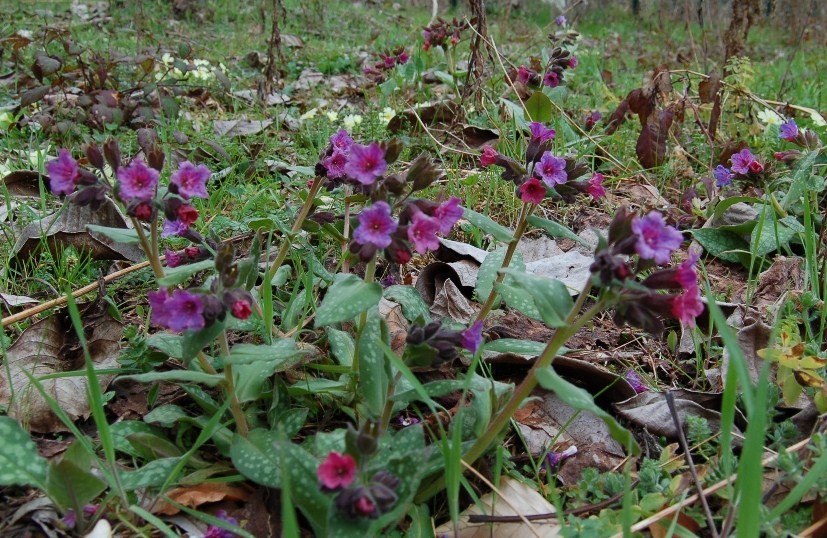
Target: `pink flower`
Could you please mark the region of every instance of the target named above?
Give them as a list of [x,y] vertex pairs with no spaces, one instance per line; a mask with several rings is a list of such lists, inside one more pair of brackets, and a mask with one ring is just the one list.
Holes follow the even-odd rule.
[[376,182],[377,178],[382,176],[387,171],[387,164],[384,158],[384,152],[379,144],[375,142],[367,146],[356,144],[351,145],[348,161],[345,167],[346,174],[360,183],[364,185],[370,185]]
[[554,88],[560,85],[560,80],[559,75],[553,71],[549,71],[545,73],[543,80],[543,84],[548,87]]
[[80,170],[77,162],[66,149],[60,149],[58,153],[58,159],[47,162],[45,166],[49,179],[49,187],[53,194],[58,195],[69,195],[74,191],[80,178]]
[[569,68],[573,69],[577,67],[578,63],[579,63],[577,57],[573,55],[573,56],[570,57],[569,62]]
[[236,318],[241,320],[245,320],[251,316],[252,312],[251,305],[249,301],[245,299],[239,299],[232,303],[230,310],[232,315]]
[[178,267],[184,263],[185,259],[181,253],[167,249],[165,252],[165,257],[166,265],[170,268]]
[[631,225],[632,230],[638,237],[635,248],[641,259],[653,259],[658,264],[664,264],[669,262],[673,251],[680,247],[683,240],[681,233],[676,229],[667,225],[660,213],[653,211],[644,216],[633,218]]
[[371,244],[378,249],[383,249],[387,247],[392,243],[391,234],[397,230],[398,226],[397,222],[392,218],[390,205],[383,201],[377,201],[371,207],[366,209],[361,212],[358,218],[359,224],[354,233],[353,238],[355,242],[361,245]]
[[423,254],[431,250],[437,250],[439,247],[439,241],[436,235],[440,228],[439,223],[434,219],[417,210],[412,217],[411,224],[408,226],[407,233],[409,239],[414,245],[416,251]]
[[353,144],[353,140],[345,129],[341,129],[330,137],[330,143],[335,150],[339,150],[344,152],[348,152]]
[[731,158],[732,166],[732,171],[738,174],[747,175],[752,171],[753,163],[756,163],[763,171],[763,167],[756,161],[755,157],[749,149],[745,148],[740,151],[740,152],[733,154]]
[[324,489],[331,490],[336,490],[347,487],[354,481],[356,474],[356,463],[353,457],[349,455],[331,451],[317,469],[317,476]]
[[409,61],[410,57],[408,53],[404,50],[398,54],[396,58],[396,60],[397,64],[401,65],[405,64]]
[[566,167],[566,163],[565,159],[554,156],[550,151],[545,151],[542,156],[539,163],[535,166],[535,175],[542,179],[548,186],[553,187],[556,185],[565,183],[567,179]]
[[524,84],[528,84],[531,78],[531,71],[525,66],[521,65],[518,69],[517,75],[518,81]]
[[695,265],[699,259],[699,252],[691,251],[687,259],[676,267],[657,271],[648,276],[641,284],[652,289],[680,289],[687,290],[698,286],[698,276]]
[[601,173],[594,173],[592,177],[588,181],[588,186],[586,190],[595,200],[599,199],[606,196],[607,191],[603,185],[604,177]]
[[152,168],[147,167],[142,160],[137,159],[132,161],[128,167],[120,167],[117,172],[117,177],[119,184],[119,196],[124,202],[128,202],[134,199],[145,201],[151,200],[155,195],[155,191],[160,175],[158,171]]
[[541,203],[547,192],[545,187],[542,182],[537,179],[532,177],[527,180],[519,187],[518,192],[521,202],[537,204]]
[[531,133],[531,138],[532,142],[543,143],[556,137],[556,130],[548,128],[540,122],[533,122],[528,125]]
[[482,153],[480,157],[480,164],[485,167],[491,166],[497,163],[498,157],[498,153],[490,146],[485,146]]
[[206,184],[212,172],[203,164],[195,165],[188,161],[185,161],[180,164],[178,170],[170,177],[170,182],[177,187],[177,192],[182,198],[187,199],[195,197],[200,198],[207,198],[208,194],[206,188]]
[[376,511],[376,505],[368,496],[363,496],[358,498],[355,505],[356,511],[358,514],[364,517],[371,517]]
[[345,176],[345,167],[348,162],[348,155],[342,150],[338,149],[334,149],[334,151],[322,161],[325,168],[327,177],[331,179],[338,179]]
[[439,223],[439,233],[446,234],[450,232],[452,228],[463,215],[463,210],[460,205],[460,199],[456,197],[451,197],[450,199],[442,203],[435,208],[432,215],[435,220]]
[[194,223],[197,219],[199,215],[197,209],[192,206],[188,204],[183,204],[178,207],[177,213],[178,219],[185,227],[188,227]]
[[695,318],[703,312],[704,308],[704,304],[701,300],[699,287],[696,285],[685,290],[683,294],[674,297],[672,301],[672,313],[684,326],[691,327],[695,327]]

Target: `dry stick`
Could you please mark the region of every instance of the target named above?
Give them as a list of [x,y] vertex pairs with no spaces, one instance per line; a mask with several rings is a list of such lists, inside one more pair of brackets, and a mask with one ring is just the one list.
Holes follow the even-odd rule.
[[[681,421],[676,410],[673,391],[669,390],[665,394],[666,401],[673,421],[677,430],[679,444],[684,452],[685,458],[698,493],[703,491],[702,483],[695,468]],[[705,496],[700,496],[700,500],[713,538],[718,538],[719,536],[712,513],[710,509]]]
[[[647,528],[651,525],[675,513],[699,500],[700,496],[707,496],[720,490],[734,482],[737,478],[737,472],[727,478],[697,493],[674,505],[664,509],[649,517],[635,524],[629,531],[639,531]],[[785,449],[785,453],[796,452],[804,447],[811,441],[811,437],[810,437]],[[762,460],[762,467],[769,465],[777,460],[780,455],[776,455]],[[610,538],[623,538],[623,533],[617,533]]]

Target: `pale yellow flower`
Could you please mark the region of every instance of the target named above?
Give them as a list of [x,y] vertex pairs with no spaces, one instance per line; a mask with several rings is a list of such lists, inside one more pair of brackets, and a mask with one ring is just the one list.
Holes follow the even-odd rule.
[[343,123],[346,129],[351,130],[357,125],[361,124],[363,120],[362,116],[357,114],[349,114],[343,119]]
[[330,122],[336,122],[338,119],[338,113],[335,111],[329,111],[325,113],[326,116]]
[[393,109],[389,107],[385,107],[380,116],[386,125],[387,124],[394,118],[396,114],[394,110]]
[[318,112],[318,108],[313,108],[307,111],[298,118],[302,121],[303,121],[315,118]]
[[819,113],[815,111],[813,111],[810,115],[811,120],[813,121],[816,126],[823,126],[827,125],[827,121],[825,121],[825,118]]
[[772,109],[765,109],[757,114],[758,119],[763,123],[767,125],[780,125],[783,123],[783,119]]

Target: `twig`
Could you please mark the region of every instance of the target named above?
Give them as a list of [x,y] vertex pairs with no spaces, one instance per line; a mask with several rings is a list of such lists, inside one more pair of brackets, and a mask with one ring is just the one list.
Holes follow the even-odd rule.
[[[697,491],[702,493],[703,489],[701,481],[697,473],[679,415],[675,406],[674,393],[670,390],[665,393],[666,401],[673,421],[677,430],[679,443],[682,449]],[[705,496],[701,495],[700,500],[713,538],[719,538],[719,534],[717,530],[713,516],[708,504]]]

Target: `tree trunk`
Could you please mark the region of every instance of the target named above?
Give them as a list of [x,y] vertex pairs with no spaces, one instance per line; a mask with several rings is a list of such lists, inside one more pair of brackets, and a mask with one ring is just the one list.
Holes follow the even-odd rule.
[[462,93],[462,99],[472,97],[478,104],[482,99],[482,81],[485,65],[485,56],[491,57],[488,40],[485,4],[484,0],[469,0],[471,11],[471,18],[474,30],[470,45],[470,53],[466,83]]
[[732,14],[729,27],[724,35],[725,49],[725,62],[729,61],[730,58],[743,55],[745,48],[746,39],[750,28],[759,18],[761,11],[760,0],[732,0]]

